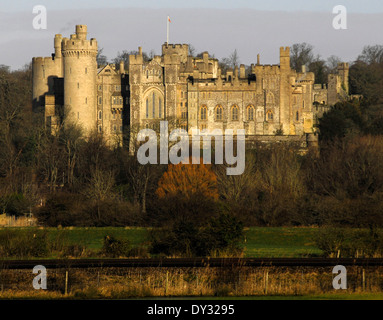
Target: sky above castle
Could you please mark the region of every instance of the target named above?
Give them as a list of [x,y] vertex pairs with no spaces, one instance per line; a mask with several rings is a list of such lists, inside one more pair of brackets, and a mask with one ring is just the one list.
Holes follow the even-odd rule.
[[48,6],[53,10],[64,10],[76,8],[80,9],[93,8],[127,8],[131,7],[142,8],[219,8],[223,9],[246,8],[269,11],[281,10],[284,11],[328,11],[328,8],[340,4],[347,6],[349,12],[364,13],[372,13],[383,12],[383,2],[380,0],[345,0],[341,1],[335,0],[267,0],[191,0],[109,0],[72,0],[60,1],[44,0],[40,1],[32,0],[19,0],[15,1],[1,0],[0,3],[7,3],[0,10],[1,11],[23,11],[29,6],[39,4]]
[[[75,24],[88,24],[89,38],[94,36],[110,61],[122,50],[136,50],[140,45],[146,53],[152,50],[160,55],[161,46],[166,40],[166,16],[171,16],[170,33],[170,43],[183,43],[192,44],[198,52],[206,51],[220,59],[228,56],[236,49],[239,55],[241,63],[248,64],[256,62],[256,55],[260,54],[262,64],[279,64],[279,47],[305,42],[314,46],[314,51],[324,59],[334,54],[347,62],[353,62],[361,52],[365,45],[383,44],[383,0],[335,0],[261,0],[99,0],[22,0],[12,1],[0,0],[0,64],[10,65],[12,69],[17,69],[30,62],[33,56],[49,56],[53,51],[53,39],[55,34],[60,33],[67,37],[74,32]],[[32,8],[36,5],[45,5],[47,10],[47,30],[35,30],[32,26],[33,15]],[[347,30],[335,30],[332,25],[334,17],[333,8],[340,3],[347,8]]]

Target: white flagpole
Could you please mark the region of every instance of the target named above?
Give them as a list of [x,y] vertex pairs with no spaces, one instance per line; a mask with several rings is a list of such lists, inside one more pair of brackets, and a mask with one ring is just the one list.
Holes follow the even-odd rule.
[[169,44],[169,15],[167,18],[167,44]]

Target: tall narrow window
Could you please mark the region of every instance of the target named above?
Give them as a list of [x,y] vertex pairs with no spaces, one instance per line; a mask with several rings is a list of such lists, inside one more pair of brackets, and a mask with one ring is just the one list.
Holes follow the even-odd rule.
[[162,107],[162,101],[160,97],[159,99],[159,111],[158,109],[159,113],[158,111],[159,117],[160,119],[162,116],[162,109],[161,111]]
[[232,118],[231,116],[232,121],[237,121],[238,119],[238,108],[237,106],[233,106],[232,109]]
[[249,106],[247,109],[247,120],[250,121],[254,120],[254,110],[253,106]]
[[203,120],[207,120],[207,108],[206,106],[202,106],[200,110],[200,119]]
[[98,114],[98,119],[101,120],[102,120],[102,111],[100,110]]
[[221,121],[223,119],[222,114],[222,106],[217,106],[216,109],[216,119],[217,121]]
[[152,104],[153,102],[152,109],[152,117],[155,118],[155,94],[153,91]]
[[297,110],[296,115],[296,121],[299,121],[299,113]]
[[146,99],[146,118],[149,118],[149,101],[150,100]]

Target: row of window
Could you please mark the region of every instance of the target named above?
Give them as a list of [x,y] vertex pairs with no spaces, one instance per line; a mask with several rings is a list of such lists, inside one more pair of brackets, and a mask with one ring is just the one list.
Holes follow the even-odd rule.
[[[230,116],[231,121],[238,121],[239,119],[239,107],[235,105],[231,107]],[[248,106],[246,110],[246,120],[251,121],[255,120],[255,108],[252,106]],[[219,105],[215,107],[215,120],[218,121],[222,121],[223,119],[223,107]],[[201,120],[207,120],[207,108],[206,106],[202,106],[200,107],[199,118]],[[273,121],[273,113],[270,109],[267,113],[267,119],[271,121],[272,119]],[[263,116],[263,114],[261,115],[259,114],[258,116]]]
[[[117,119],[117,114],[116,110],[112,110],[112,119],[115,120]],[[100,109],[98,112],[98,120],[102,120],[102,112]],[[120,117],[119,115],[119,118],[121,121],[123,117],[122,113],[119,113]]]
[[[123,103],[123,97],[121,96],[113,96],[111,100],[111,104],[114,105],[122,105]],[[98,104],[101,105],[102,103],[102,98],[100,95],[98,98]]]

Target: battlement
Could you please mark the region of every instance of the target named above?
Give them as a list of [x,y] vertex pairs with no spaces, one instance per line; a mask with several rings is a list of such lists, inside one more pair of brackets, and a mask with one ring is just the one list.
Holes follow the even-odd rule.
[[183,50],[187,49],[187,50],[189,49],[189,45],[187,44],[169,44],[165,43],[162,45],[162,49],[169,50],[175,49],[178,50]]
[[252,68],[252,73],[257,73],[259,72],[264,73],[268,74],[266,73],[276,74],[280,72],[280,66],[278,65],[257,65]]
[[130,65],[134,65],[143,64],[143,56],[139,54],[132,54],[134,55],[129,55],[129,63]]
[[38,63],[42,64],[46,63],[47,64],[53,61],[53,57],[33,57],[32,59],[32,63]]
[[346,69],[349,69],[349,63],[343,62],[339,63],[338,64],[338,68],[337,66],[338,70]]
[[280,54],[281,58],[282,56],[286,57],[290,57],[290,47],[280,47]]
[[175,54],[179,56],[182,63],[184,63],[188,60],[187,59],[189,52],[189,45],[187,44],[168,44],[166,43],[162,45],[162,55],[166,56],[169,55],[173,55]]
[[62,41],[62,47],[63,51],[74,50],[96,50],[97,52],[97,40],[93,38],[89,40],[77,39],[78,38],[72,39],[64,38]]
[[[61,41],[62,50],[67,51],[74,50],[80,53],[83,51],[96,51],[97,53],[97,41],[94,37],[89,40],[86,39],[87,35],[87,25],[76,25],[76,33],[70,35],[70,39],[64,38],[60,35],[55,35],[55,48],[58,47],[58,43]],[[86,52],[84,53],[90,53]]]

